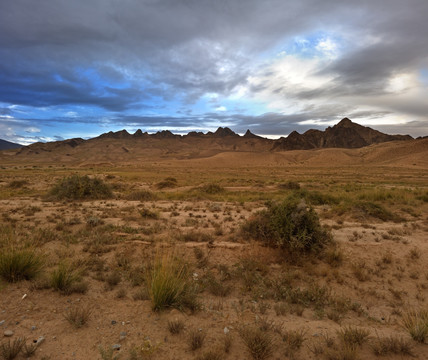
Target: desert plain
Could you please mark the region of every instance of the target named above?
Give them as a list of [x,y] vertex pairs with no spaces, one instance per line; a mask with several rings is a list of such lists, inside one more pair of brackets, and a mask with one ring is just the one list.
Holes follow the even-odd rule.
[[[214,150],[195,154],[184,148],[173,153],[163,145],[138,151],[138,143],[128,142],[124,150],[117,139],[104,139],[104,147],[71,148],[18,154],[19,149],[0,152],[0,247],[2,268],[7,254],[29,254],[37,261],[36,271],[15,277],[7,277],[13,270],[3,270],[0,285],[1,358],[15,344],[23,346],[16,358],[51,359],[301,359],[428,359],[428,139],[387,142],[357,149],[323,149],[268,152]],[[314,251],[294,251],[265,241],[248,230],[261,211],[296,198],[307,209],[313,209],[323,231],[330,235],[330,240]],[[106,185],[112,193],[105,198],[62,197],[57,194],[64,179],[87,177]],[[154,275],[156,269],[179,279],[186,298],[162,305],[155,302]]]

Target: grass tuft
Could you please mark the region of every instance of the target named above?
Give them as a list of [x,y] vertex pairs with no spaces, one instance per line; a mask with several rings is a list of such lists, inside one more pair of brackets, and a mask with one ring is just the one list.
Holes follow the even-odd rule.
[[183,308],[188,308],[192,311],[198,309],[197,293],[197,289],[191,276],[188,266],[180,260],[169,254],[155,257],[152,267],[148,273],[147,288],[152,304],[152,309],[158,311],[168,307]]
[[44,263],[42,258],[34,249],[28,248],[24,249],[10,248],[5,249],[1,249],[0,258],[0,277],[1,277],[8,282],[16,282],[22,280],[30,280],[35,278],[41,272]]
[[246,346],[249,353],[254,360],[263,360],[269,358],[273,353],[273,337],[270,332],[261,330],[259,327],[246,327],[240,330],[240,335]]
[[184,324],[183,320],[179,319],[176,319],[168,321],[168,328],[169,332],[173,335],[176,335],[180,333],[184,328]]
[[25,338],[18,338],[11,341],[10,339],[8,342],[0,344],[0,354],[3,360],[12,360],[16,358],[21,351],[25,343]]
[[424,343],[428,336],[428,310],[422,310],[418,311],[414,310],[411,310],[403,315],[403,326],[407,329],[413,340],[414,340],[420,343]]
[[68,309],[64,315],[64,317],[73,327],[77,329],[83,327],[88,321],[90,317],[91,313],[91,309],[88,307],[82,307],[77,306],[69,309]]
[[206,332],[205,331],[201,331],[197,329],[194,329],[189,332],[189,346],[192,351],[194,351],[202,347],[206,336]]
[[74,291],[74,286],[79,283],[80,276],[69,264],[61,263],[56,270],[53,271],[51,275],[51,287],[56,290],[64,294],[70,294]]
[[409,356],[414,356],[412,346],[409,341],[401,337],[390,336],[390,337],[383,338],[377,337],[372,346],[373,353],[377,356],[386,356],[391,354],[395,354]]
[[361,328],[358,328],[349,326],[342,329],[338,331],[338,335],[344,344],[346,344],[350,346],[361,346],[368,340],[370,333],[369,331]]

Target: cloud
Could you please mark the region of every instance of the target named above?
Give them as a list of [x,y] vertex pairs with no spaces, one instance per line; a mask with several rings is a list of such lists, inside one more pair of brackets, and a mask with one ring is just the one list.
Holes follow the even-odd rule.
[[[367,123],[375,119],[391,125],[405,122],[413,133],[425,130],[421,124],[427,121],[427,82],[421,80],[421,69],[428,69],[428,23],[425,18],[428,11],[428,2],[424,0],[389,0],[387,6],[383,0],[365,0],[354,2],[339,0],[303,0],[299,1],[265,0],[210,1],[206,0],[128,0],[121,2],[109,0],[39,1],[35,7],[32,0],[0,2],[0,103],[0,121],[4,124],[8,116],[31,122],[30,126],[45,132],[48,124],[68,123],[119,126],[133,120],[154,126],[198,127],[199,118],[207,122],[232,123],[241,129],[255,127],[265,133],[282,133],[304,121],[321,125],[351,114],[367,114],[356,118]],[[27,114],[20,114],[10,106],[26,107]],[[25,131],[25,127],[14,122],[14,133]],[[38,116],[42,108],[51,115]],[[62,136],[59,132],[49,137]]]

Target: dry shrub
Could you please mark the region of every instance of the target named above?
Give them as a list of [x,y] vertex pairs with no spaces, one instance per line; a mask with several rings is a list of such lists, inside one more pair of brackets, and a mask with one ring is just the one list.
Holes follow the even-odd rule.
[[279,203],[269,203],[266,209],[259,212],[242,226],[242,233],[246,236],[252,237],[270,246],[280,248],[292,253],[316,253],[331,242],[331,236],[326,230],[321,227],[318,216],[313,208],[307,205],[304,200],[300,200],[294,197],[290,197],[286,201]]
[[48,198],[55,200],[73,200],[96,199],[110,199],[113,195],[111,189],[104,181],[98,178],[91,178],[86,175],[82,176],[75,174],[61,180],[61,181],[52,188],[48,194]]

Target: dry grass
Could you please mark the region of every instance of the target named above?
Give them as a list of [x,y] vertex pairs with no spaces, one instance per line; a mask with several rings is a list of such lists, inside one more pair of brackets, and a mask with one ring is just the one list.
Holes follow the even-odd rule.
[[406,312],[403,316],[403,325],[407,330],[411,336],[413,340],[414,340],[420,343],[424,343],[428,336],[428,310],[411,310]]
[[269,358],[273,354],[273,350],[274,340],[273,335],[269,331],[261,330],[260,327],[249,326],[241,329],[240,331],[240,335],[245,344],[250,355],[254,360],[264,360]]
[[16,282],[22,280],[30,280],[35,278],[39,275],[43,268],[44,262],[43,258],[34,248],[23,248],[23,249],[11,247],[1,249],[0,258],[0,277],[9,282]]
[[202,347],[204,343],[204,341],[206,337],[206,332],[202,330],[198,329],[193,329],[189,331],[188,337],[188,341],[190,350],[194,351]]
[[148,293],[152,302],[152,306],[153,310],[158,311],[167,307],[188,308],[195,311],[198,308],[197,289],[190,275],[189,266],[171,254],[158,255],[154,260],[153,264],[148,274],[147,285]]
[[78,305],[80,306],[74,306],[70,308],[65,312],[64,317],[73,327],[77,329],[82,327],[87,324],[88,321],[91,315],[92,311],[90,307],[84,306]]
[[4,360],[12,360],[16,358],[21,351],[25,343],[25,338],[20,338],[20,337],[13,340],[9,340],[5,343],[1,343],[0,348],[0,354]]

